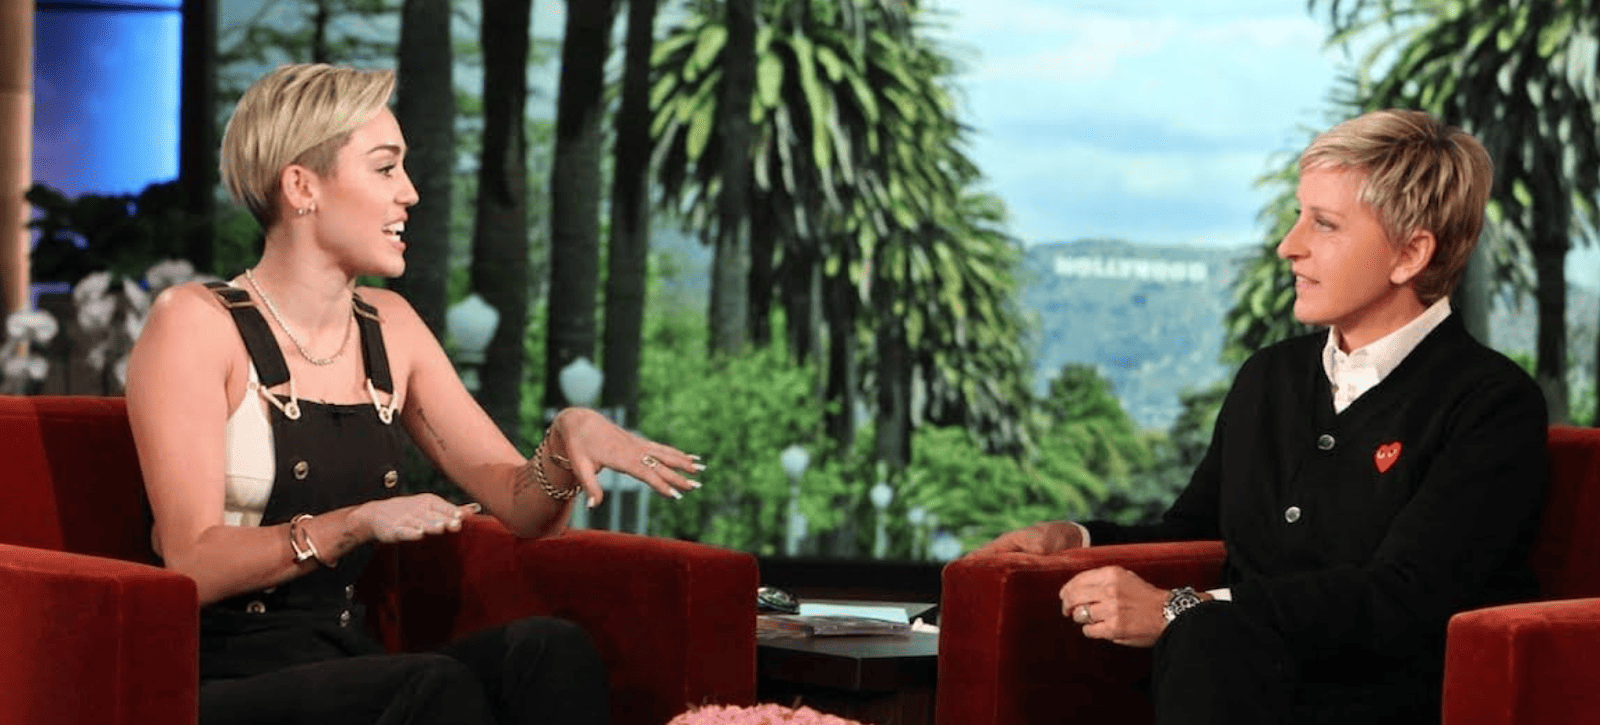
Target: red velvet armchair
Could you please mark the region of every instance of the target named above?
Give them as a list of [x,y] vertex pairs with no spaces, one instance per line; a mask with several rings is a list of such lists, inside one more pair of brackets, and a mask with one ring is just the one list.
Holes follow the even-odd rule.
[[[1075,573],[1110,564],[1124,565],[1162,588],[1216,584],[1225,554],[1219,541],[1092,547],[1047,557],[1011,556],[953,562],[944,569],[940,624],[937,719],[939,725],[1035,725],[1039,723],[1150,723],[1152,710],[1137,684],[1150,670],[1149,650],[1127,648],[1084,638],[1076,625],[1061,617],[1058,588]],[[1551,486],[1532,562],[1541,584],[1542,601],[1458,613],[1449,623],[1443,709],[1443,725],[1560,725],[1600,722],[1600,495],[1600,429],[1553,426],[1550,431]]]
[[[74,724],[127,725],[196,723],[197,716],[197,598],[193,580],[152,565],[149,511],[121,398],[0,396],[0,455],[6,494],[0,518],[0,725]],[[375,633],[393,651],[428,650],[462,634],[530,614],[556,615],[576,621],[592,635],[610,669],[613,721],[621,725],[660,725],[694,704],[754,702],[756,561],[747,554],[679,541],[599,531],[578,531],[536,542],[517,539],[489,516],[475,516],[459,534],[381,548],[361,587]]]

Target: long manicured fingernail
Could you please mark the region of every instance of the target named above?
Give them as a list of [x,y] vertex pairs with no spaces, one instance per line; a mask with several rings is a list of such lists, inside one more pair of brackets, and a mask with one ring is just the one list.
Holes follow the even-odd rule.
[[689,454],[688,457],[692,460],[697,461],[701,461],[701,456],[694,454]]
[[598,504],[598,502],[594,497],[589,497],[586,506],[589,509],[594,509]]
[[693,489],[697,489],[701,488],[703,484],[697,481],[693,480],[687,480],[687,482]]
[[693,472],[701,472],[706,469],[706,465],[702,463],[695,463],[692,467]]
[[670,490],[669,494],[673,499],[678,500],[682,498],[682,492],[675,490]]
[[467,504],[464,508],[467,512],[474,514],[482,512],[482,505],[475,502]]

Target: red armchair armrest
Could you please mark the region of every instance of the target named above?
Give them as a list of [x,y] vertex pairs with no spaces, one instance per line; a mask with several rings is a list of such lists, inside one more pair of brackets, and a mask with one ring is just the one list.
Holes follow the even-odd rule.
[[1080,571],[1116,564],[1136,572],[1156,586],[1167,588],[1182,586],[1209,587],[1219,580],[1225,551],[1219,541],[1093,547],[1047,556],[1014,555],[954,561],[944,568],[940,614],[937,720],[941,725],[1033,725],[1039,723],[1093,722],[1148,723],[1151,709],[1139,683],[1149,677],[1149,651],[1084,638],[1079,627],[1061,615],[1059,593],[1061,586]]
[[473,516],[461,532],[391,548],[399,560],[373,566],[375,576],[393,578],[397,586],[380,586],[376,601],[369,599],[380,636],[392,650],[432,650],[459,636],[530,615],[558,616],[577,623],[591,635],[611,673],[612,719],[620,725],[663,724],[692,705],[710,703],[753,704],[755,689],[755,593],[760,575],[753,555],[677,540],[581,529],[538,541],[519,539],[489,516]]
[[1451,619],[1448,630],[1443,710],[1443,725],[1560,725],[1600,722],[1600,621],[1600,599],[1592,598],[1498,606],[1460,613]]
[[57,551],[0,544],[0,657],[0,725],[82,724],[129,725],[148,723],[192,725],[198,721],[198,601],[195,583],[187,577],[147,565]]

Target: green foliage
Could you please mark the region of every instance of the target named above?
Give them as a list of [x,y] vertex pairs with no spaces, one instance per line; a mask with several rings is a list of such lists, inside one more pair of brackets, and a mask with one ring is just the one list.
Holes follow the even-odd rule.
[[1227,390],[1227,384],[1223,383],[1203,390],[1186,392],[1180,396],[1182,410],[1169,432],[1148,431],[1142,434],[1151,455],[1150,464],[1130,477],[1124,486],[1111,486],[1106,497],[1095,505],[1095,517],[1127,524],[1149,523],[1157,520],[1188,484],[1209,445],[1215,420]]
[[[117,278],[140,279],[150,266],[160,261],[186,258],[186,239],[208,221],[189,212],[184,205],[177,181],[153,183],[137,194],[110,195],[84,194],[72,199],[47,186],[37,183],[26,192],[26,197],[39,213],[29,226],[39,231],[39,241],[31,256],[31,277],[38,282],[74,282],[95,271],[109,271]],[[228,207],[216,227],[219,270],[231,270],[239,249],[251,248],[259,234],[253,219],[237,208]],[[196,270],[209,275],[214,270]]]
[[219,99],[230,105],[265,70],[287,63],[308,62],[327,62],[366,67],[393,67],[398,37],[391,28],[397,27],[401,0],[312,0],[301,2],[268,1],[261,3],[253,17],[220,30],[218,39]]
[[240,273],[260,257],[264,241],[262,231],[256,219],[242,207],[232,204],[219,204],[216,211],[213,246],[214,272],[219,277],[231,277]]
[[[762,554],[773,554],[780,550],[786,528],[789,482],[779,463],[779,452],[792,444],[819,440],[821,415],[814,403],[815,373],[808,368],[794,366],[780,347],[756,350],[713,364],[702,352],[703,327],[687,315],[655,325],[645,346],[641,375],[641,416],[637,428],[645,436],[701,456],[707,468],[696,477],[705,487],[677,501],[650,508],[652,533],[736,548]],[[802,502],[803,509],[824,520],[826,512],[814,502],[830,498],[827,490],[817,490],[823,476],[808,476],[802,487],[809,504]]]
[[[1047,397],[1037,407],[1048,426],[1039,443],[1039,467],[1057,480],[1068,482],[1076,489],[1092,496],[1089,516],[1113,520],[1138,519],[1153,500],[1160,497],[1165,489],[1154,485],[1146,474],[1156,463],[1149,443],[1115,396],[1111,382],[1089,365],[1067,364],[1050,383]],[[1051,518],[1063,518],[1060,512]]]
[[[969,433],[961,428],[925,426],[917,430],[914,440],[912,462],[903,476],[889,520],[904,523],[909,509],[918,505],[938,517],[939,527],[957,533],[969,549],[1001,533],[1040,521],[1083,516],[1089,512],[1090,498],[1104,491],[1101,482],[1070,462],[1051,456],[1049,446],[1041,446],[1041,460],[1035,465],[1024,464],[1011,457],[986,454]],[[907,551],[915,532],[902,523],[891,528],[892,551]]]
[[1040,411],[1051,423],[1041,443],[1041,449],[1069,452],[1074,463],[1098,478],[1117,482],[1126,481],[1133,472],[1149,466],[1152,460],[1139,435],[1138,428],[1117,399],[1111,382],[1091,366],[1082,364],[1066,364],[1050,383],[1047,396],[1040,404]]
[[948,424],[961,424],[978,436],[987,450],[1020,455],[1032,445],[1032,432],[1026,425],[1033,376],[1032,361],[1024,342],[1032,328],[1019,305],[1020,282],[1016,272],[1022,255],[1019,243],[1003,231],[1004,207],[996,197],[963,191],[958,205],[916,230],[902,230],[892,241],[877,247],[870,280],[861,282],[874,291],[870,317],[877,326],[890,325],[902,332],[927,392],[926,418]]
[[[926,34],[925,13],[898,2],[762,3],[756,44],[756,88],[749,113],[754,136],[749,177],[750,216],[778,237],[776,266],[798,281],[811,278],[801,266],[817,263],[859,295],[850,308],[863,311],[856,320],[828,320],[833,325],[854,325],[862,346],[861,370],[876,371],[879,355],[910,359],[901,369],[920,378],[929,394],[927,417],[940,423],[963,425],[983,438],[986,449],[1026,449],[1027,429],[1016,424],[1027,404],[1029,364],[1022,340],[1027,328],[1015,305],[1018,244],[1004,232],[1005,210],[998,198],[975,191],[981,179],[964,149],[966,128],[955,113],[953,60]],[[728,34],[721,4],[701,2],[655,46],[652,132],[663,204],[682,217],[684,225],[709,237],[716,233],[718,198],[723,188],[715,122]],[[859,393],[871,400],[875,386],[905,382],[876,380],[869,372]],[[780,286],[779,295],[804,295],[811,291]]]

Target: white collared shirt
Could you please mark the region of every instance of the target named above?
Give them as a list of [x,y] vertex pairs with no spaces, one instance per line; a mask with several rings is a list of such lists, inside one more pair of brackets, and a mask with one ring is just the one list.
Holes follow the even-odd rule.
[[1335,412],[1342,412],[1359,397],[1376,386],[1404,360],[1418,344],[1451,314],[1449,298],[1443,296],[1410,322],[1380,339],[1347,354],[1340,349],[1340,333],[1336,328],[1329,331],[1322,357],[1324,370],[1332,389]]

